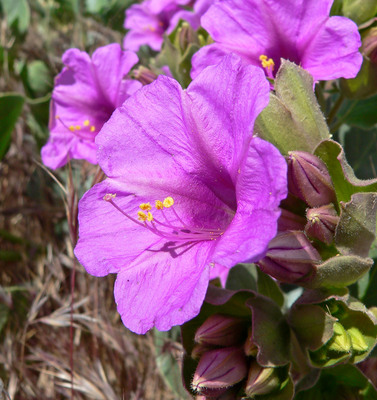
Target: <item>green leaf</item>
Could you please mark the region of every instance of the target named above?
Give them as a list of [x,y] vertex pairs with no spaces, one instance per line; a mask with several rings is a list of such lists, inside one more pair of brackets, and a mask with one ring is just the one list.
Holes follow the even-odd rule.
[[37,95],[41,95],[45,94],[52,89],[53,84],[52,79],[50,72],[48,68],[44,62],[39,60],[35,60],[28,63],[27,68],[27,76],[28,84],[32,91]]
[[311,75],[307,72],[293,63],[283,60],[275,80],[275,94],[270,94],[270,103],[261,113],[256,121],[255,130],[261,137],[274,144],[284,155],[291,151],[296,150],[312,152],[321,141],[329,138],[330,136],[328,128],[315,96],[313,89],[313,81]]
[[85,3],[87,12],[95,14],[96,13],[100,13],[102,9],[106,8],[108,6],[109,0],[86,0]]
[[0,96],[0,160],[3,158],[7,151],[10,144],[11,138],[12,133],[18,118],[20,116],[24,102],[24,97],[16,93],[2,93]]
[[341,288],[350,285],[359,279],[370,269],[373,264],[373,260],[369,258],[363,258],[356,256],[348,255],[350,256],[336,256],[329,259],[319,265],[316,265],[316,272],[313,279],[310,282],[310,287],[313,288],[325,287],[330,288]]
[[361,180],[356,177],[352,169],[345,159],[345,155],[343,149],[338,143],[331,140],[326,140],[319,144],[314,153],[317,156],[325,162],[333,182],[338,203],[350,201],[352,194],[362,192],[377,192],[377,180]]
[[182,379],[181,368],[178,362],[180,354],[180,327],[173,327],[169,332],[161,332],[154,329],[154,340],[156,352],[156,360],[157,366],[161,374],[168,385],[179,397],[181,399],[185,399],[189,400],[191,398],[183,386]]
[[276,302],[281,308],[284,303],[284,296],[277,282],[268,275],[264,273],[258,268],[257,270],[258,276],[258,282],[257,280],[258,289],[257,291],[261,294],[270,298]]
[[317,305],[309,304],[304,305],[296,305],[292,307],[288,316],[288,322],[296,334],[297,337],[302,345],[311,350],[317,350],[331,338],[333,334],[333,327],[334,323],[337,319],[328,314],[323,308]]
[[13,23],[17,23],[17,26],[20,33],[24,33],[28,29],[30,21],[30,9],[27,0],[0,0],[9,25],[13,25]]
[[238,264],[230,269],[227,280],[226,285],[226,289],[233,290],[248,289],[257,291],[257,267],[253,264]]
[[252,339],[258,348],[257,360],[260,365],[265,367],[282,366],[288,363],[290,359],[289,354],[289,348],[290,334],[289,327],[286,320],[277,304],[270,299],[260,295],[256,294],[247,300],[247,305],[252,309]]
[[356,193],[351,196],[351,201],[347,203],[341,203],[341,211],[340,220],[336,228],[335,237],[335,245],[342,255],[356,255],[362,257],[368,257],[369,251],[374,240],[375,240],[376,228],[377,202],[377,193]]

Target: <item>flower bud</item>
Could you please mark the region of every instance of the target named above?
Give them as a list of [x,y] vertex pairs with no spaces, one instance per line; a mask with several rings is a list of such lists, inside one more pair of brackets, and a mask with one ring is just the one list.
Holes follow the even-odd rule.
[[308,222],[305,227],[305,231],[308,235],[321,241],[329,245],[333,241],[335,233],[335,229],[339,221],[339,217],[332,203],[321,207],[308,209],[306,214]]
[[262,271],[283,282],[293,283],[307,280],[314,271],[314,265],[320,262],[321,258],[319,253],[311,244],[303,232],[297,231],[289,231],[289,232],[278,234],[275,238],[270,241],[267,252],[266,257],[259,261],[258,264]]
[[203,355],[205,353],[209,351],[213,350],[213,346],[205,344],[195,344],[193,348],[191,354],[191,358],[193,358],[195,360],[199,360]]
[[183,54],[190,45],[191,44],[195,43],[199,44],[198,38],[196,33],[191,26],[186,22],[182,22],[182,26],[179,30],[178,35],[178,40],[179,46],[182,52]]
[[252,330],[250,327],[248,334],[248,336],[244,344],[244,351],[247,356],[251,356],[256,357],[258,353],[258,348],[252,339]]
[[306,221],[303,217],[284,209],[281,209],[281,214],[278,220],[278,232],[284,232],[290,230],[304,230],[305,225]]
[[368,351],[369,347],[365,340],[363,335],[358,328],[354,327],[352,327],[346,330],[349,335],[351,340],[353,353],[354,352],[358,354],[362,354]]
[[192,383],[192,388],[200,394],[209,395],[212,393],[220,394],[246,377],[247,373],[247,361],[242,349],[233,347],[229,347],[210,351],[204,354],[201,358],[195,371]]
[[310,352],[310,357],[315,366],[330,366],[345,360],[351,356],[352,350],[352,346],[351,337],[342,325],[342,324],[338,322],[334,322],[333,329],[333,335],[331,339],[321,347],[317,350]]
[[218,346],[233,346],[243,341],[246,335],[246,325],[243,319],[230,316],[216,314],[211,316],[200,326],[195,335],[195,342],[203,344]]
[[305,202],[311,207],[318,207],[335,201],[335,193],[330,175],[329,174],[326,165],[317,157],[309,153],[300,151],[293,152],[289,152],[288,163],[288,188],[291,193]]
[[265,368],[260,366],[256,361],[252,361],[250,367],[245,390],[246,395],[252,397],[256,395],[261,395],[268,394],[272,392],[280,387],[280,380],[278,376],[275,368]]
[[151,83],[157,79],[157,75],[149,69],[143,66],[139,66],[136,70],[133,71],[133,76],[136,80],[140,81],[143,85],[147,85]]
[[377,64],[377,28],[375,27],[372,28],[368,30],[366,35],[363,39],[363,41],[361,49],[362,53],[369,58],[369,59],[373,64]]

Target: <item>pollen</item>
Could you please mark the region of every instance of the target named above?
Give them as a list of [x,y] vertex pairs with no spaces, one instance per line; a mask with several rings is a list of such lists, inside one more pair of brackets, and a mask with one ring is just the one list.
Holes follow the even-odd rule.
[[267,69],[269,71],[273,71],[275,66],[275,64],[272,58],[269,58],[265,55],[261,55],[259,58],[260,62],[261,60],[262,67]]
[[150,204],[151,203],[143,203],[139,205],[139,208],[144,211],[150,211],[152,208]]
[[87,127],[88,126],[90,125],[90,121],[88,119],[83,122],[83,126]]
[[96,130],[95,126],[92,125],[90,128],[90,131],[93,132]]
[[148,211],[147,216],[147,221],[149,222],[153,221],[153,217],[152,213]]
[[147,220],[148,218],[147,214],[142,211],[138,211],[138,220],[143,221],[143,222]]
[[71,125],[69,126],[69,130],[73,132],[74,130],[75,132],[75,126]]
[[111,194],[110,193],[106,194],[103,198],[103,200],[107,201],[111,201],[112,199],[116,197],[116,194]]
[[162,210],[164,207],[163,202],[159,200],[156,200],[155,202],[155,206],[157,210]]
[[168,208],[174,205],[174,199],[171,197],[166,197],[163,202],[163,206],[166,208]]

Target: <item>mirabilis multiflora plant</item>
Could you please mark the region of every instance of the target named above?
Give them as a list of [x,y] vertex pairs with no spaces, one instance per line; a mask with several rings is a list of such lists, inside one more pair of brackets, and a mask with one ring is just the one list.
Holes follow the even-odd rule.
[[[129,9],[153,14],[157,25],[139,35],[133,27],[126,37],[144,40],[141,35],[153,36],[154,42],[134,42],[135,50],[142,44],[148,44],[157,51],[163,42],[162,52],[148,65],[138,67],[139,79],[145,84],[117,108],[95,137],[96,158],[107,179],[90,189],[81,200],[79,217],[80,231],[75,254],[88,272],[96,276],[116,273],[115,300],[124,325],[136,333],[144,333],[154,327],[162,331],[181,324],[184,349],[183,374],[187,390],[198,399],[240,399],[281,400],[313,398],[336,399],[363,398],[371,393],[377,398],[377,391],[355,366],[372,354],[377,335],[375,309],[364,306],[362,290],[373,262],[369,255],[375,237],[377,206],[377,180],[360,181],[346,161],[342,147],[333,140],[313,90],[316,81],[357,76],[361,64],[360,37],[356,25],[345,17],[329,17],[332,1],[216,0],[200,20],[213,39],[183,22],[164,40],[161,34],[173,20],[173,13],[164,16],[164,7],[191,13],[200,2],[148,0]],[[169,77],[156,75],[167,65],[179,82]],[[165,25],[158,24],[158,17],[167,17]],[[337,381],[335,388],[328,388],[328,381]],[[367,46],[373,38],[369,31]]]

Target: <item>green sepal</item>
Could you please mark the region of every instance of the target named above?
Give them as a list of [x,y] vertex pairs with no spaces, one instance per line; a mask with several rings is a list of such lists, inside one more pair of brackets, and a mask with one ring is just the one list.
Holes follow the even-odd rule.
[[261,137],[275,145],[283,154],[296,150],[312,152],[321,141],[329,138],[330,134],[323,115],[321,111],[313,90],[313,80],[310,74],[302,68],[291,62],[283,59],[274,83],[275,94],[270,93],[270,100],[269,104],[261,113],[257,118],[254,131]]

